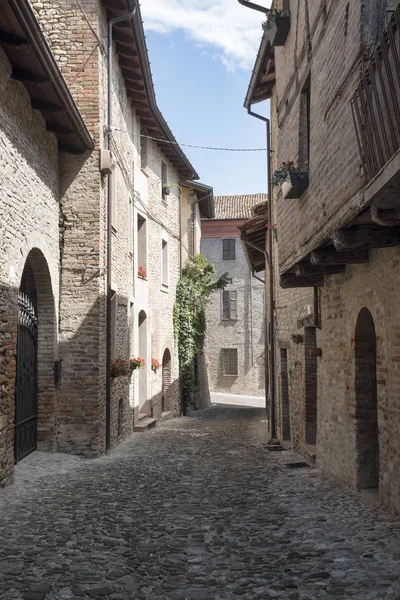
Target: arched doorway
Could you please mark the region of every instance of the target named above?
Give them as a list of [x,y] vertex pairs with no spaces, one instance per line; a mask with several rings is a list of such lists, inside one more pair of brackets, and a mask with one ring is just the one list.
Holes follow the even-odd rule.
[[145,366],[139,369],[139,418],[148,417],[147,386],[147,315],[142,309],[138,316],[138,326],[139,348],[139,356],[145,360]]
[[39,447],[43,450],[54,450],[56,439],[55,381],[53,369],[56,347],[56,320],[50,274],[46,260],[40,250],[34,248],[28,255],[21,278],[18,299],[18,321],[15,399],[14,442],[14,459],[16,463]]
[[355,362],[356,428],[357,476],[357,485],[359,489],[379,488],[379,437],[377,403],[376,350],[376,336],[374,322],[371,314],[367,308],[362,308],[358,316],[355,333]]
[[162,362],[162,413],[167,412],[172,410],[171,401],[171,385],[172,381],[171,360],[171,354],[169,348],[164,351]]

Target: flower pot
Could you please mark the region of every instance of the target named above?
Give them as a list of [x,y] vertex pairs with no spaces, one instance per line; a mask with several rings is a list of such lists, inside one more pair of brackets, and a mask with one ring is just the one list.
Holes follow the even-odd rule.
[[281,187],[283,195],[285,199],[297,199],[301,197],[301,196],[308,187],[308,171],[302,172],[292,172],[288,173],[289,180],[282,183]]
[[269,30],[269,39],[272,46],[284,46],[290,29],[290,16],[277,16],[271,26]]

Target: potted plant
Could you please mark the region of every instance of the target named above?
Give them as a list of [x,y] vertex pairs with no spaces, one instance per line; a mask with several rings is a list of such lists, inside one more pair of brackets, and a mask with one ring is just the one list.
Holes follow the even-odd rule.
[[263,30],[269,32],[269,37],[271,46],[282,46],[285,44],[290,28],[290,10],[279,10],[275,8],[271,8],[266,14],[267,19],[262,25]]
[[118,358],[111,362],[111,377],[114,378],[124,376],[126,376],[130,374],[130,369],[129,362],[124,359]]
[[289,199],[300,198],[301,196],[308,187],[309,182],[308,173],[308,162],[303,169],[298,164],[297,167],[293,161],[283,162],[279,168],[273,173],[271,181],[273,186],[281,185],[282,192],[285,199]]
[[145,361],[143,358],[137,357],[131,357],[129,361],[131,371],[138,369],[145,366]]
[[151,369],[156,373],[158,369],[159,369],[161,365],[159,361],[156,359],[152,358],[151,363]]
[[147,279],[147,274],[145,270],[142,266],[139,266],[138,271],[138,277],[142,279]]

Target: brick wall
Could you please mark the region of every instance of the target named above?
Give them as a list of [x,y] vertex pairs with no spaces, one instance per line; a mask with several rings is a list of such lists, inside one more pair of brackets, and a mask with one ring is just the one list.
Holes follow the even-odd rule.
[[[283,438],[282,407],[286,401],[286,385],[280,373],[285,367],[282,350],[286,350],[288,366],[291,439],[294,448],[309,457],[314,455],[319,466],[354,488],[366,487],[362,474],[366,439],[379,445],[379,493],[382,505],[394,512],[400,513],[399,495],[400,463],[395,449],[400,423],[395,407],[399,389],[398,362],[399,356],[398,330],[397,273],[400,263],[400,252],[398,248],[371,251],[369,264],[347,266],[344,275],[325,276],[325,283],[320,292],[321,329],[310,326],[315,324],[313,288],[283,290],[276,285],[277,377],[277,414],[279,435]],[[273,170],[284,160],[298,160],[301,130],[300,115],[301,92],[307,77],[311,74],[311,131],[310,186],[299,200],[284,200],[278,189],[274,195],[274,220],[278,225],[278,253],[275,270],[282,272],[326,240],[333,231],[350,220],[363,206],[363,181],[349,102],[358,77],[359,55],[372,36],[367,3],[349,3],[340,0],[326,3],[291,3],[292,25],[285,47],[276,49],[277,86],[271,103],[273,158]],[[373,421],[373,408],[368,409],[371,419],[360,428],[360,404],[366,375],[361,374],[355,347],[361,342],[356,327],[361,309],[367,309],[371,315],[376,336],[376,379],[368,378],[368,389],[375,380],[377,428]],[[309,357],[308,347],[321,347],[322,357]],[[316,450],[306,447],[316,438]],[[315,408],[317,417],[315,437]],[[370,468],[374,460],[368,459]]]

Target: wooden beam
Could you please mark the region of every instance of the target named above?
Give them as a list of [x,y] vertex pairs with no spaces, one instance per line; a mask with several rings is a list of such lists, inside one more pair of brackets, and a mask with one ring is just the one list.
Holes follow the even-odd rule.
[[[135,67],[133,63],[133,61],[130,57],[122,56],[123,55],[119,56],[119,62],[121,66],[122,67],[128,70],[133,72],[133,74],[141,76],[141,72],[140,67]],[[135,68],[138,72],[137,74],[135,70]]]
[[396,207],[390,208],[385,209],[372,206],[370,210],[372,219],[374,223],[378,224],[385,227],[390,226],[395,226],[400,225],[400,208]]
[[128,31],[124,32],[123,32],[118,29],[114,28],[113,35],[113,39],[121,44],[128,45],[128,46],[132,45],[133,41],[133,35],[128,33]]
[[[116,42],[116,50],[119,55],[125,58],[131,59],[133,61],[138,56],[138,54],[133,43],[128,44],[130,43],[123,44],[119,42]],[[140,68],[140,63],[136,60],[134,62],[139,66],[136,68]]]
[[355,249],[360,248],[364,249],[390,247],[400,245],[400,228],[380,228],[376,226],[359,225],[346,229],[338,230],[331,236],[335,247],[338,251]]
[[142,119],[147,120],[152,120],[153,118],[151,112],[148,110],[140,110],[139,107],[136,111],[137,115]]
[[311,287],[323,287],[324,283],[324,279],[323,275],[315,275],[308,277],[298,277],[293,273],[288,273],[280,276],[280,286],[284,289],[294,288]]
[[20,81],[24,83],[29,83],[38,84],[51,82],[49,78],[45,76],[38,75],[34,73],[17,68],[14,67],[12,71],[12,76],[15,80]]
[[29,44],[28,40],[25,39],[19,36],[0,29],[0,44],[6,43],[5,44],[17,47],[20,46],[25,46]]
[[57,135],[66,136],[72,135],[75,131],[72,129],[63,127],[57,124],[51,123],[47,123],[46,127],[48,131]]
[[35,98],[32,98],[31,103],[33,109],[36,110],[47,112],[59,112],[63,111],[63,107],[59,105],[52,103],[47,102],[43,100]]
[[125,67],[121,66],[122,75],[123,75],[126,80],[130,83],[132,83],[136,84],[136,82],[142,82],[143,80],[142,74],[140,73],[135,72],[134,70],[128,69]]
[[131,104],[132,106],[135,110],[140,109],[145,111],[148,110],[148,106],[147,105],[136,100],[131,98],[131,97],[131,95],[129,92],[128,97],[132,99],[131,100]]
[[324,266],[336,265],[359,264],[367,263],[369,259],[368,250],[344,251],[340,252],[336,251],[333,245],[325,248],[312,251],[310,255],[310,260],[313,265]]
[[324,274],[328,275],[339,274],[345,272],[345,265],[328,265],[326,266],[322,265],[316,266],[308,262],[300,262],[295,267],[295,272],[298,277],[306,276],[305,277]]

